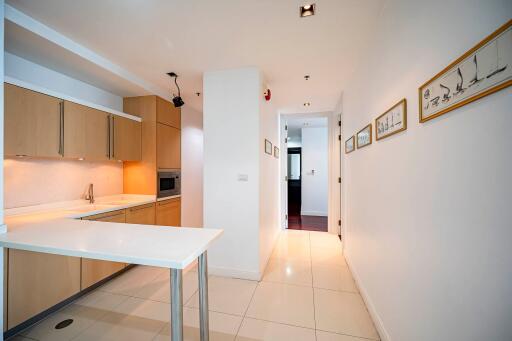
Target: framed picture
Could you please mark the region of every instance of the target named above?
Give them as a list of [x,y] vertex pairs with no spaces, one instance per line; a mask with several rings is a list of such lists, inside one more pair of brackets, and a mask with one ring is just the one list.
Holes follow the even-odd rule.
[[372,125],[371,123],[365,127],[358,132],[356,136],[356,141],[357,149],[359,149],[369,145],[372,143]]
[[272,144],[269,140],[265,139],[265,153],[270,154],[268,155],[272,155]]
[[419,121],[422,123],[488,95],[512,85],[512,19],[483,40],[419,88]]
[[399,102],[375,119],[376,140],[379,140],[405,130],[407,129],[407,105],[405,97]]
[[276,146],[274,146],[274,156],[275,158],[279,158],[279,148]]
[[349,139],[345,141],[345,153],[347,154],[355,150],[355,137],[354,135],[349,138]]

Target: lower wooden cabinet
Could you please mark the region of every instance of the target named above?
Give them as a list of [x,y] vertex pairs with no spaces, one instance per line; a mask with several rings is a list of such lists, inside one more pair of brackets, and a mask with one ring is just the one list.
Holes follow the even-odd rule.
[[156,225],[169,226],[179,227],[181,224],[181,198],[174,198],[172,199],[160,201],[156,203]]
[[130,208],[126,209],[126,223],[134,224],[155,225],[155,203],[150,203],[152,204],[143,205]]
[[[125,263],[106,261],[82,258],[81,281],[81,290],[85,289],[96,283],[121,270],[127,265]],[[85,220],[93,220],[107,222],[125,223],[126,219],[125,210],[119,210],[121,211],[116,211],[83,218]]]
[[11,328],[66,299],[80,291],[80,258],[10,249],[8,257],[8,279],[7,318],[8,328]]

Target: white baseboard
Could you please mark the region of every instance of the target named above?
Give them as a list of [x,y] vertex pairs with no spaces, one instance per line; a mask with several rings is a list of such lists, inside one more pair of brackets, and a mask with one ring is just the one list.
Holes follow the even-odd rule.
[[315,211],[307,211],[301,210],[301,215],[318,216],[328,216],[327,212]]
[[391,341],[391,339],[383,324],[382,320],[376,310],[374,305],[365,288],[362,284],[360,278],[357,273],[355,269],[352,265],[349,257],[344,253],[346,261],[354,279],[356,285],[365,303],[370,315],[371,316],[376,328],[381,340],[382,341]]
[[224,277],[228,277],[232,278],[252,280],[259,281],[262,277],[260,272],[254,272],[236,269],[209,266],[208,269],[209,274]]

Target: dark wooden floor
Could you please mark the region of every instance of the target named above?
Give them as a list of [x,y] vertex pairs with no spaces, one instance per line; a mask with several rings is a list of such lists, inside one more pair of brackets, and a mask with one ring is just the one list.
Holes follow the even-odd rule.
[[289,215],[288,222],[288,229],[300,230],[319,231],[327,232],[328,228],[327,217],[323,216]]

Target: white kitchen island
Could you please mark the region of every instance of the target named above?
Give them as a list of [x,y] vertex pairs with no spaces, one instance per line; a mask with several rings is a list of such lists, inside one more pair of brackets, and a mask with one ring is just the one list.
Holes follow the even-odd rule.
[[200,333],[202,341],[209,339],[208,313],[207,248],[222,234],[222,230],[198,228],[177,228],[83,220],[72,219],[61,214],[51,214],[22,216],[13,219],[13,228],[9,228],[7,232],[0,235],[0,254],[3,254],[3,248],[7,248],[69,256],[81,257],[125,263],[169,268],[171,280],[171,337],[173,341],[183,341],[182,271],[198,258],[199,293],[200,303]]

